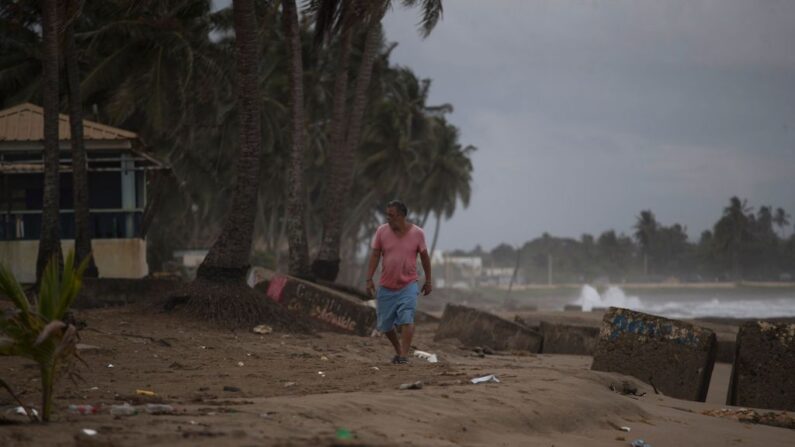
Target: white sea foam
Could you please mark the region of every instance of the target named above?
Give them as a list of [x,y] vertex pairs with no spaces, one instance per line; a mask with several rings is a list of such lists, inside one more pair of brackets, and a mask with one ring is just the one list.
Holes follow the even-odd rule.
[[636,296],[627,296],[623,290],[616,286],[611,286],[601,294],[593,287],[585,284],[582,289],[579,298],[572,304],[581,305],[584,311],[589,311],[596,307],[620,307],[672,318],[726,317],[731,318],[767,318],[795,316],[795,297],[748,299],[723,299],[713,298],[701,300],[684,300],[659,302],[645,301]]

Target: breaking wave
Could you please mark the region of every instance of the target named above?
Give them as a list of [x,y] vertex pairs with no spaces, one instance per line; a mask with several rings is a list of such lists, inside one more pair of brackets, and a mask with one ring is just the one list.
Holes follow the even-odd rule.
[[580,297],[572,304],[581,305],[584,311],[590,311],[594,308],[620,307],[672,318],[689,318],[712,317],[741,318],[764,318],[787,317],[795,316],[795,297],[789,298],[732,299],[723,299],[713,298],[701,300],[690,300],[657,302],[645,301],[636,296],[627,296],[621,288],[616,286],[611,286],[601,294],[593,287],[586,284],[581,290]]

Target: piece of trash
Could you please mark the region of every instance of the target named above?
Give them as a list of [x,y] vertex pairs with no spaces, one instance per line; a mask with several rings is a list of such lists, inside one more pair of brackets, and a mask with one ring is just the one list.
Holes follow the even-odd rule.
[[238,363],[237,361],[237,366],[239,367],[243,367],[244,365],[245,364],[241,361],[239,361]]
[[89,404],[79,404],[81,405],[70,404],[68,407],[68,412],[71,414],[79,414],[83,415],[92,414],[96,414],[98,411],[97,407]]
[[401,390],[418,390],[423,388],[423,382],[421,381],[415,381],[417,382],[409,383],[405,383],[400,385],[399,388]]
[[189,424],[192,425],[197,425],[198,423],[197,421],[193,420],[189,420]]
[[136,394],[142,396],[144,396],[153,397],[158,395],[153,391],[140,389],[136,389]]
[[426,360],[430,363],[437,363],[438,361],[436,354],[430,353],[423,351],[415,350],[413,354],[415,356],[422,359]]
[[320,377],[325,377],[325,373],[322,371],[318,371],[318,375],[322,376]]
[[114,365],[111,363],[110,362],[107,366],[107,368],[114,368]]
[[630,432],[631,430],[631,428],[627,426],[622,426],[621,425],[620,430],[627,432]]
[[297,383],[295,382],[286,382],[284,385],[285,389],[286,388],[292,387],[297,385]]
[[336,439],[339,440],[352,440],[354,437],[352,433],[349,429],[345,428],[338,428],[336,431]]
[[272,418],[271,413],[267,412],[263,412],[265,413],[260,413],[259,417],[266,419],[270,419]]
[[374,367],[369,368],[376,371],[380,371],[380,368],[376,366],[372,366]]
[[98,432],[96,430],[92,429],[85,428],[81,430],[83,434],[84,434],[88,436],[93,436],[97,435]]
[[329,360],[328,357],[324,356],[326,355],[321,355],[320,358],[323,361],[327,361]]
[[90,388],[86,391],[94,391],[99,390],[99,387],[95,386]]
[[270,326],[262,324],[264,325],[259,325],[253,328],[253,333],[263,334],[263,335],[272,333],[273,329]]
[[489,382],[500,383],[500,380],[494,375],[486,375],[488,376],[484,376],[471,379],[470,382],[473,384],[487,383]]
[[133,406],[127,403],[119,405],[112,405],[110,410],[110,414],[116,416],[129,416],[137,414],[137,409]]
[[637,439],[633,441],[629,444],[633,447],[652,447],[652,445],[646,442],[642,439]]
[[147,413],[152,414],[170,414],[174,412],[174,408],[170,405],[164,404],[147,404],[146,409]]
[[232,392],[239,392],[242,390],[238,387],[232,386],[224,386],[223,389],[223,391]]
[[[7,414],[15,414],[25,416],[29,416],[28,413],[25,408],[21,406],[17,406],[6,411]],[[30,408],[30,412],[34,417],[38,417],[38,413],[36,409],[34,408]]]

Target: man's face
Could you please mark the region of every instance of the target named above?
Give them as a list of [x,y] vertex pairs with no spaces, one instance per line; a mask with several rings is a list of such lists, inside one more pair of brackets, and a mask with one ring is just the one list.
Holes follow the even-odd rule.
[[386,211],[387,218],[387,222],[392,229],[399,229],[402,225],[405,220],[405,216],[402,216],[398,210],[394,207],[388,207]]

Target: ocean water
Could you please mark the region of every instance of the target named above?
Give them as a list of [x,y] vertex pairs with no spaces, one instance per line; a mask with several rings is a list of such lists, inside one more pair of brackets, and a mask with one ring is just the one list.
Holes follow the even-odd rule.
[[611,286],[601,293],[588,284],[581,288],[580,296],[570,304],[582,305],[584,311],[589,311],[595,307],[621,307],[671,318],[725,317],[732,318],[767,318],[795,316],[795,293],[790,289],[774,290],[763,293],[756,293],[750,290],[696,291],[685,293],[670,293],[656,291],[645,294],[641,292],[637,295],[628,295],[619,286]]

